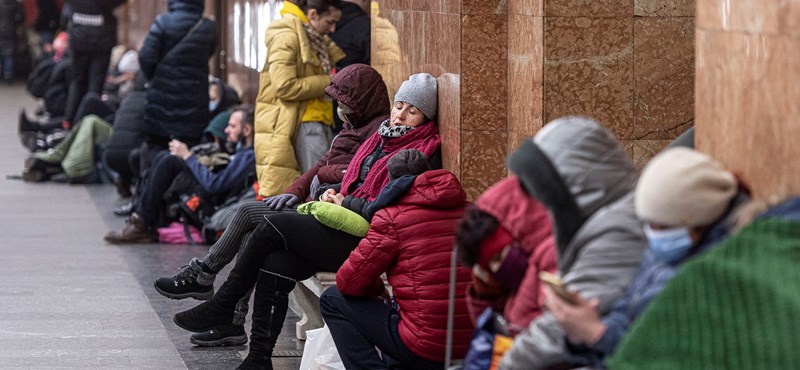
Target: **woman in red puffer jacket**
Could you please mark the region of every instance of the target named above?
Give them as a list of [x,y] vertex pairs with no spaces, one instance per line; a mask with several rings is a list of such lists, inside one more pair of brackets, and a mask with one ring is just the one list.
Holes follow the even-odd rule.
[[[465,194],[457,178],[447,170],[433,170],[410,179],[414,185],[392,205],[382,209],[374,214],[369,232],[337,272],[337,286],[324,292],[321,298],[321,312],[330,330],[345,367],[372,369],[385,368],[394,360],[414,369],[441,369],[445,358],[449,284],[455,227],[462,216],[467,203]],[[453,337],[453,355],[459,359],[465,354],[473,328],[466,306],[465,292],[470,280],[470,270],[464,267],[458,267]],[[386,304],[384,286],[380,276],[385,271],[394,294],[394,307]],[[385,355],[382,360],[375,348]],[[394,181],[401,181],[411,176],[405,176]]]

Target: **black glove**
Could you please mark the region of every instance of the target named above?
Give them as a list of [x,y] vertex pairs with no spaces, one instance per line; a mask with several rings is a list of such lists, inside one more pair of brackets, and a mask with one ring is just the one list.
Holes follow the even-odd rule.
[[266,198],[262,201],[272,210],[280,210],[286,207],[290,207],[295,205],[299,203],[300,199],[296,195],[289,193],[278,195]]

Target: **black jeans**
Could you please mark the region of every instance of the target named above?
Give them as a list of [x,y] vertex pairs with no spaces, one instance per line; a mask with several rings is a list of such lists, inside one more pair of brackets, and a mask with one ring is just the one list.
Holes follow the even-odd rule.
[[[324,291],[320,299],[321,314],[329,328],[345,368],[350,369],[379,369],[398,368],[442,370],[445,364],[421,358],[408,348],[399,335],[398,326],[400,319],[398,312],[376,297],[345,297],[335,286]],[[376,349],[376,346],[384,355],[383,360]],[[397,367],[397,363],[404,365]]]
[[290,212],[269,215],[253,232],[238,257],[236,263],[227,280],[215,295],[214,300],[223,307],[233,310],[238,302],[255,285],[260,270],[298,281],[307,279],[317,272],[336,272],[359,242],[361,238],[322,225],[311,215],[304,215]]
[[95,115],[101,118],[110,124],[113,124],[115,108],[106,102],[102,100],[101,95],[91,91],[85,94],[81,101],[74,117],[75,123],[79,122],[83,118],[89,115]]
[[66,105],[65,120],[74,123],[79,104],[87,92],[101,93],[110,63],[110,50],[104,50],[93,52],[73,51],[73,66],[74,76],[69,91]]
[[103,158],[103,160],[106,166],[119,174],[120,181],[124,184],[130,184],[135,176],[132,169],[129,161],[129,157],[133,149],[129,149],[117,147],[106,147]]
[[140,197],[134,206],[134,210],[146,226],[153,227],[158,225],[160,218],[166,207],[163,197],[172,184],[174,179],[182,172],[188,172],[191,177],[194,178],[189,168],[183,159],[172,155],[165,151],[161,151],[156,157],[153,163],[148,181],[145,183]]

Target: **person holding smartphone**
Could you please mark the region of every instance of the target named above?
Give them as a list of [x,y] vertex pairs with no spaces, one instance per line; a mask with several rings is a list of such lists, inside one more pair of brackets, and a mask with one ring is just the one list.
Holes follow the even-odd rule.
[[648,240],[648,248],[645,252],[638,273],[622,298],[617,301],[609,313],[601,317],[598,311],[599,300],[595,298],[582,298],[577,293],[575,303],[568,303],[550,288],[545,291],[547,307],[565,332],[571,365],[579,366],[604,367],[604,360],[612,354],[631,325],[654,297],[658,295],[682,263],[706,251],[711,247],[726,238],[734,222],[733,212],[747,200],[747,196],[738,184],[736,178],[711,157],[687,148],[669,148],[653,159],[644,170],[636,189],[635,203],[637,216],[644,224],[643,228]]
[[[524,140],[520,147],[508,158],[508,167],[518,178],[526,195],[537,200],[545,207],[552,223],[557,255],[558,272],[566,284],[588,297],[598,297],[600,312],[607,313],[615,301],[620,298],[636,273],[646,244],[644,233],[634,211],[634,191],[638,175],[638,171],[623,148],[610,132],[594,119],[572,116],[557,119],[547,124],[531,139]],[[546,369],[568,362],[563,329],[550,312],[544,310],[525,330],[515,336],[513,343],[500,362],[499,369]]]

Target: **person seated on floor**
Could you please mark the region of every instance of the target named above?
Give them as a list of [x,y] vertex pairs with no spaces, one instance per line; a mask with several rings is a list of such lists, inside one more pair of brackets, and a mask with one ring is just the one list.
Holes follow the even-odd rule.
[[131,153],[143,143],[145,138],[144,128],[145,124],[144,115],[146,96],[146,79],[143,74],[138,73],[134,80],[134,90],[123,99],[114,117],[113,130],[106,144],[103,156],[103,164],[115,173],[114,182],[116,186],[118,195],[123,198],[130,198],[132,194],[131,187],[138,174],[134,172],[130,161]]
[[166,207],[163,195],[171,186],[173,181],[179,174],[190,171],[196,183],[210,195],[238,191],[244,186],[248,186],[247,181],[255,173],[255,161],[253,149],[254,123],[254,114],[251,107],[239,107],[233,110],[226,132],[229,141],[237,143],[239,148],[223,171],[212,173],[191,152],[186,144],[177,140],[172,140],[169,144],[169,151],[158,154],[152,168],[152,175],[149,181],[145,183],[128,223],[121,231],[114,231],[106,235],[105,240],[113,244],[136,243],[148,243],[158,241],[154,232]]
[[[217,79],[214,81],[209,90],[209,100],[218,99],[210,109],[218,113],[210,116],[211,120],[204,130],[199,145],[207,144],[218,140],[225,141],[225,135],[224,130],[227,125],[227,117],[223,119],[219,117],[224,114],[229,114],[228,110],[239,102],[239,96],[237,92]],[[132,179],[142,180],[142,162],[140,154],[145,153],[153,155],[158,152],[157,148],[145,150],[144,142],[146,141],[148,128],[143,112],[141,119],[142,123],[137,126],[138,133],[143,137],[135,142],[136,146],[125,150],[126,154],[125,161],[129,163],[126,170],[132,173],[127,179],[121,178],[115,181],[120,195],[132,194],[130,188]],[[128,216],[132,213],[133,201],[125,203],[114,210],[114,214],[121,216]],[[213,148],[207,145],[201,148],[192,147],[191,150],[205,151],[221,149],[233,154],[235,148],[223,145]],[[224,91],[224,97],[219,97],[219,91]],[[119,162],[122,168],[122,158],[116,158]],[[137,76],[145,77],[140,72]],[[146,107],[143,101],[142,110]],[[215,129],[213,133],[208,130]],[[142,99],[137,96],[137,100]]]
[[26,161],[22,176],[24,181],[37,182],[52,180],[59,182],[68,182],[72,184],[86,184],[102,182],[96,166],[98,157],[96,152],[99,145],[107,140],[112,131],[112,125],[96,115],[90,115],[80,120],[76,126],[68,133],[66,137],[51,149],[47,151],[33,153]]
[[60,32],[53,42],[53,53],[39,61],[29,75],[26,85],[26,89],[33,97],[42,99],[42,106],[36,116],[46,115],[59,117],[64,115],[67,91],[72,77],[72,64],[71,57],[68,52],[69,48],[69,35],[65,32]]
[[[176,314],[173,321],[180,327],[193,332],[204,332],[220,326],[230,325],[238,302],[256,285],[249,355],[239,368],[245,369],[271,366],[273,350],[288,310],[288,295],[294,288],[297,281],[304,280],[319,272],[336,272],[362,238],[319,222],[314,215],[287,212],[268,215],[254,231],[240,252],[236,264],[225,282],[211,299],[190,310]],[[388,182],[387,162],[392,155],[403,149],[417,149],[427,156],[431,168],[441,168],[440,139],[435,119],[437,111],[437,80],[429,74],[415,74],[402,84],[397,93],[389,120],[384,121],[375,133],[361,145],[346,170],[340,189],[340,194],[374,200]],[[325,199],[331,202],[339,196],[329,197]]]
[[[550,213],[556,242],[558,267],[563,280],[573,289],[588,297],[596,297],[600,300],[599,311],[604,315],[623,293],[638,269],[647,242],[634,210],[634,193],[638,172],[628,155],[610,132],[594,120],[583,117],[563,117],[550,122],[531,139],[525,140],[508,159],[509,169],[517,175],[526,193],[540,201]],[[563,330],[550,312],[546,311],[531,322],[527,329],[515,336],[511,347],[503,356],[499,366],[502,369],[542,369],[563,364],[567,359]]]
[[538,276],[541,271],[553,272],[557,271],[555,240],[552,235],[552,226],[546,209],[535,199],[527,196],[517,177],[513,176],[502,180],[484,192],[473,205],[468,206],[464,217],[457,227],[456,238],[459,258],[465,265],[473,268],[472,283],[466,295],[471,317],[475,320],[486,308],[490,307],[502,314],[508,324],[509,331],[514,335],[527,328],[530,322],[541,314],[543,310],[541,293],[543,285]]
[[[390,181],[376,200],[382,208],[374,213],[367,235],[350,254],[336,274],[336,285],[323,292],[320,298],[321,314],[330,331],[345,368],[352,369],[379,369],[397,365],[415,369],[442,369],[445,361],[450,277],[452,267],[456,268],[455,311],[453,317],[453,358],[464,358],[474,328],[466,306],[465,293],[470,280],[470,270],[462,266],[451,266],[455,228],[469,203],[458,179],[449,170],[435,170],[416,174],[427,166],[424,155],[412,149],[393,155],[389,161]],[[390,297],[381,277],[384,272],[394,295]]]
[[679,266],[697,256],[701,255],[727,237],[735,222],[736,210],[747,201],[748,197],[738,188],[736,178],[720,164],[708,155],[686,148],[669,148],[652,159],[645,168],[637,184],[635,204],[637,217],[644,222],[644,230],[649,242],[638,273],[622,298],[617,301],[609,313],[601,317],[597,311],[598,298],[584,298],[577,296],[574,304],[566,302],[550,289],[545,291],[547,306],[566,334],[566,343],[570,354],[569,362],[576,366],[605,367],[605,359],[610,357],[632,324],[675,274]]
[[241,104],[239,95],[235,89],[228,85],[218,78],[209,77],[209,117],[215,117],[229,109],[231,107]]
[[[213,283],[218,272],[233,260],[243,243],[266,215],[282,212],[295,212],[298,204],[309,199],[318,199],[320,184],[336,184],[341,182],[349,163],[362,144],[375,133],[379,125],[390,117],[389,113],[390,101],[387,95],[387,88],[380,74],[370,66],[363,64],[357,64],[346,67],[337,73],[325,90],[326,95],[339,102],[338,113],[345,123],[344,128],[337,136],[327,154],[310,170],[304,173],[281,194],[258,201],[244,201],[225,226],[225,231],[202,259],[194,258],[176,274],[170,277],[159,277],[153,285],[160,294],[173,299],[193,298],[203,300],[211,298],[214,292]],[[190,339],[192,343],[203,346],[210,346],[246,343],[247,337],[243,327],[248,309],[249,295],[240,300],[231,324],[193,335]]]

